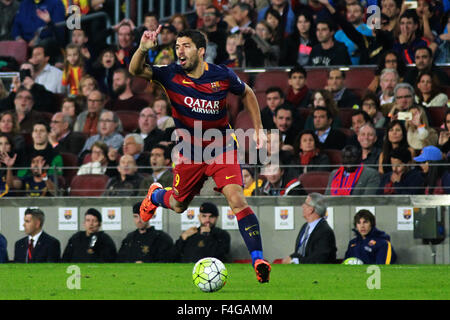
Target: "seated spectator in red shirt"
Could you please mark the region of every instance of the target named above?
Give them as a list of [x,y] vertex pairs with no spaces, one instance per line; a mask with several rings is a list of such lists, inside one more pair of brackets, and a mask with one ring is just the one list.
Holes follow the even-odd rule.
[[313,130],[303,130],[297,138],[295,145],[295,154],[298,155],[297,163],[304,167],[299,170],[303,173],[314,171],[330,171],[330,160],[327,154],[321,152],[320,143],[316,135]]
[[398,148],[391,151],[390,155],[390,159],[393,171],[383,174],[377,194],[386,195],[394,195],[405,194],[409,195],[416,194],[424,194],[424,179],[420,171],[412,167],[408,166],[412,163],[412,159],[410,151],[405,148]]

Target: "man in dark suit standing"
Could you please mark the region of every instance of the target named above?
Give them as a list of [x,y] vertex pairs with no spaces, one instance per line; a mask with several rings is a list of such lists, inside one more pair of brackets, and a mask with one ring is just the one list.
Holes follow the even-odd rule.
[[291,255],[284,258],[282,262],[286,264],[293,263],[293,264],[334,263],[336,260],[336,242],[334,233],[324,218],[327,210],[327,205],[324,196],[318,193],[310,193],[302,206],[303,214],[306,222],[302,227],[296,240],[294,251]]
[[25,210],[24,219],[24,223],[23,225],[27,236],[19,240],[15,244],[14,261],[20,263],[28,263],[59,262],[61,253],[59,241],[42,230],[45,218],[43,211],[37,208],[29,208]]

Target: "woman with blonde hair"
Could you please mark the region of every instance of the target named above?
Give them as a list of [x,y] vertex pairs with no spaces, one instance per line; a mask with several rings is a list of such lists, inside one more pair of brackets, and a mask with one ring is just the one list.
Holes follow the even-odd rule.
[[432,128],[429,125],[425,111],[422,107],[416,105],[409,107],[408,111],[412,114],[412,120],[407,120],[405,125],[407,132],[407,141],[409,146],[415,150],[417,155],[425,146],[433,145],[437,145],[438,141],[438,135],[436,131]]

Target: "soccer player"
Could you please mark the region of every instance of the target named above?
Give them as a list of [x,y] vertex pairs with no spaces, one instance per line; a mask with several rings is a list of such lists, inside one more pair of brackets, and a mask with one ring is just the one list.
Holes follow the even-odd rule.
[[[217,190],[223,193],[237,218],[241,234],[250,253],[258,281],[262,283],[269,281],[271,266],[263,257],[262,244],[259,225],[256,215],[248,205],[243,194],[243,184],[241,168],[237,161],[237,151],[235,141],[231,135],[225,135],[229,127],[226,106],[226,98],[228,91],[240,96],[252,119],[255,131],[254,137],[258,149],[267,141],[263,132],[258,103],[255,95],[251,88],[240,80],[232,70],[222,65],[209,64],[205,62],[206,40],[201,32],[194,30],[181,31],[177,36],[175,50],[180,63],[161,67],[151,66],[144,64],[148,50],[153,49],[157,46],[157,37],[162,28],[160,25],[156,31],[147,31],[142,35],[139,48],[134,54],[130,64],[129,70],[132,75],[159,82],[165,89],[172,105],[172,113],[178,133],[187,131],[191,134],[200,126],[204,131],[210,129],[221,130],[223,139],[215,139],[215,143],[220,140],[221,154],[215,154],[214,161],[191,161],[193,153],[183,151],[174,169],[173,187],[165,190],[158,182],[151,185],[140,209],[140,215],[144,221],[149,221],[159,205],[179,213],[184,212],[193,198],[198,193],[207,177],[212,176],[217,186]],[[193,149],[202,151],[213,141],[191,136],[187,139],[183,138],[183,143],[188,140]],[[222,162],[231,155],[234,159],[232,163]]]

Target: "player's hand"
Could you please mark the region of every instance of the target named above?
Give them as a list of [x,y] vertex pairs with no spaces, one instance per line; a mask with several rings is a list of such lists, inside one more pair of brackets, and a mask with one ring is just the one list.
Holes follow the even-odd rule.
[[163,25],[159,25],[156,31],[145,31],[142,36],[141,38],[140,45],[140,50],[145,51],[147,51],[156,47],[158,43],[157,40],[158,36],[161,31]]
[[265,146],[267,146],[267,137],[263,129],[256,129],[254,132],[254,139],[256,143],[256,149],[260,149]]

